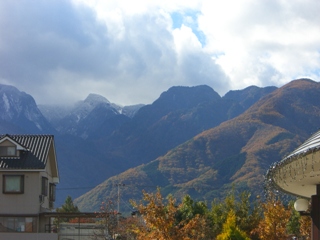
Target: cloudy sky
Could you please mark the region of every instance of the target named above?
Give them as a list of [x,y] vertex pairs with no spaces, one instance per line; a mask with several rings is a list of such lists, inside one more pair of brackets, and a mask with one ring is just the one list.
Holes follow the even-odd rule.
[[102,94],[112,102],[124,105],[153,102],[161,93],[170,87],[179,85],[192,86],[203,84],[209,85],[222,96],[229,90],[242,89],[250,85],[263,86],[281,86],[296,78],[307,77],[319,82],[320,72],[320,0],[314,0],[155,0],[44,0],[11,0],[0,2],[0,83],[12,85],[32,95],[38,104],[53,104],[70,103],[83,99],[90,93]]

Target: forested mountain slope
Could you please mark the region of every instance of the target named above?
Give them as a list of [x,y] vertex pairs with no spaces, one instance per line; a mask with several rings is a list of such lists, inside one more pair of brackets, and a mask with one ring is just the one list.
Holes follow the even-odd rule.
[[233,183],[236,187],[249,189],[257,193],[261,193],[263,189],[264,174],[272,162],[278,161],[320,128],[320,84],[307,79],[302,79],[291,82],[267,95],[252,106],[242,114],[237,117],[224,122],[217,126],[201,133],[173,149],[167,153],[151,162],[128,170],[107,180],[75,201],[82,210],[91,210],[98,209],[100,202],[108,198],[117,198],[117,184],[122,183],[127,184],[121,190],[121,196],[124,201],[133,198],[140,198],[142,189],[151,191],[160,186],[165,195],[169,193],[179,197],[187,193],[194,198],[201,200],[211,200],[215,197],[219,197],[225,194]]
[[102,96],[90,93],[87,98],[74,106],[40,106],[41,112],[33,98],[29,95],[12,86],[0,85],[0,92],[0,129],[3,134],[25,134],[54,134],[61,181],[57,187],[57,205],[61,204],[69,194],[74,198],[79,196],[103,181],[130,168],[145,164],[165,154],[172,149],[202,132],[218,125],[222,122],[236,117],[261,98],[276,89],[275,87],[260,88],[252,86],[242,90],[231,91],[223,97],[219,96],[213,89],[207,86],[184,87],[180,86],[171,88],[162,94],[154,103],[144,106],[143,105],[122,107],[112,103]]

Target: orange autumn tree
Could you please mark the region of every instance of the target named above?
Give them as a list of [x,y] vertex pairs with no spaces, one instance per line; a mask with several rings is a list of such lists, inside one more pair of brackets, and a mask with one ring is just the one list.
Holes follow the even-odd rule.
[[162,196],[159,188],[156,193],[149,193],[143,192],[143,200],[146,204],[141,201],[138,205],[136,202],[132,201],[133,206],[138,210],[142,217],[145,224],[137,228],[135,231],[137,235],[137,239],[145,240],[149,239],[166,240],[174,240],[178,239],[185,240],[194,240],[207,239],[205,235],[206,226],[206,222],[204,217],[197,214],[192,219],[188,219],[188,221],[183,220],[178,223],[176,217],[180,209],[183,205],[181,204],[176,207],[176,200],[171,196],[168,197],[166,201]]
[[305,240],[311,240],[311,227],[312,223],[311,218],[310,216],[301,216],[299,220],[300,226],[300,234],[302,237],[303,235]]
[[262,203],[263,212],[264,218],[260,222],[258,226],[254,231],[258,234],[261,240],[272,240],[287,239],[288,236],[287,231],[287,225],[291,215],[291,211],[284,206],[280,200],[275,198],[275,196],[271,196],[269,200],[265,203]]

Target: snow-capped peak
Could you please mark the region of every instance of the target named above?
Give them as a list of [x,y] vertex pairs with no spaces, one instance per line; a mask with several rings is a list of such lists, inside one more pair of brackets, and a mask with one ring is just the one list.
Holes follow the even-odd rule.
[[102,96],[97,94],[91,93],[90,93],[86,99],[85,98],[84,103],[92,105],[95,105],[101,103],[108,103],[110,104],[109,100]]

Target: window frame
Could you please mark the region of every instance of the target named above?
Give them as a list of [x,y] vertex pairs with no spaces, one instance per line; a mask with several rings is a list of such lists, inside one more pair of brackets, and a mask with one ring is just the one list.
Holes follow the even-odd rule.
[[[3,194],[23,194],[24,192],[24,175],[20,174],[11,175],[9,174],[4,174],[3,177],[3,188],[2,190]],[[8,182],[8,178],[12,178],[14,177],[18,177],[20,178],[19,185],[19,190],[7,190],[8,186],[7,184]]]
[[56,185],[53,183],[49,183],[49,199],[51,202],[55,202],[56,198]]
[[37,232],[37,221],[38,221],[37,217],[32,216],[28,216],[22,217],[10,216],[12,217],[0,217],[0,224],[5,227],[0,230],[0,233],[7,232],[13,232],[33,233]]
[[41,184],[41,194],[45,196],[48,196],[48,178],[43,176],[42,175]]
[[[16,146],[0,146],[0,155],[3,157],[12,157],[17,156],[17,150]],[[14,149],[13,153],[11,155],[9,149],[13,150]]]

